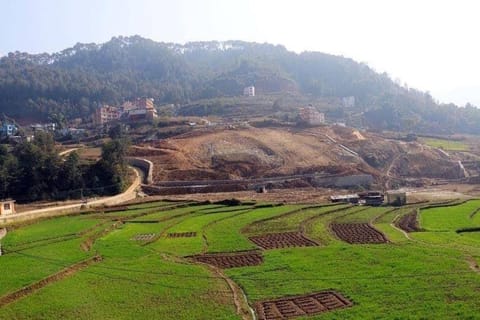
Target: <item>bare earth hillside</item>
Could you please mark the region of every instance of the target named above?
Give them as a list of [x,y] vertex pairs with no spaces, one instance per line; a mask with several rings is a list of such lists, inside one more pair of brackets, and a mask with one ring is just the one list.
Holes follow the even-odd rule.
[[240,179],[268,177],[312,173],[347,174],[365,173],[372,174],[376,180],[395,178],[463,178],[463,173],[458,164],[458,160],[437,149],[414,142],[407,142],[386,139],[376,134],[362,132],[349,128],[334,126],[330,127],[304,128],[253,128],[231,129],[202,129],[174,137],[132,147],[131,155],[144,157],[155,163],[154,174],[154,181]]

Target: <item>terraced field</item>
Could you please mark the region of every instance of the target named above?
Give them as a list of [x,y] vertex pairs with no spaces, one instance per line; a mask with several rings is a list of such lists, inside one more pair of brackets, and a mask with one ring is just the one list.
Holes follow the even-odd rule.
[[[180,202],[150,203],[40,221],[33,224],[11,228],[2,242],[4,253],[0,258],[0,319],[251,319],[254,312],[257,319],[476,319],[479,313],[480,281],[478,262],[480,255],[480,199],[450,206],[427,208],[428,204],[398,208],[381,207],[375,208],[344,205],[256,205],[251,203],[234,206]],[[379,241],[357,243],[348,239],[372,239]],[[403,225],[411,227],[416,230],[402,230]]]

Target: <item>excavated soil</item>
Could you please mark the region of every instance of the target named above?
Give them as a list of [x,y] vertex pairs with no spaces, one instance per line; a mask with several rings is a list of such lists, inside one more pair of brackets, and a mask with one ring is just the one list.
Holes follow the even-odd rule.
[[298,247],[317,246],[318,244],[302,235],[300,232],[288,232],[284,233],[275,233],[249,237],[249,239],[253,242],[258,246],[264,249],[272,249],[292,247]]
[[196,237],[197,233],[195,232],[181,232],[177,233],[168,233],[167,237],[172,238],[190,237]]
[[263,263],[263,256],[258,252],[243,252],[245,253],[213,254],[208,254],[192,256],[191,258],[195,261],[205,263],[224,269],[228,268],[241,267],[252,266],[259,265]]
[[151,233],[149,234],[138,234],[131,238],[131,240],[136,241],[148,241],[154,239],[156,235],[155,233]]
[[332,230],[336,236],[342,240],[351,244],[367,244],[384,243],[388,242],[388,241],[384,234],[377,230],[367,223],[345,223],[341,224],[335,223],[330,226]]
[[407,232],[414,232],[421,231],[421,229],[419,226],[417,219],[417,214],[416,210],[415,210],[410,213],[403,216],[397,221],[396,226],[403,230]]
[[259,320],[265,320],[288,319],[296,317],[314,315],[332,310],[349,307],[353,305],[353,303],[339,293],[334,291],[325,291],[307,295],[288,297],[260,302],[256,303],[255,307]]

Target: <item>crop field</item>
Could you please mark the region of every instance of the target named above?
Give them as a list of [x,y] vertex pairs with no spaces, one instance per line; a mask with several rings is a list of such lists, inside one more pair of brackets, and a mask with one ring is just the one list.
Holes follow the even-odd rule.
[[450,140],[434,138],[419,138],[420,142],[432,147],[439,148],[449,151],[467,151],[470,149],[468,144],[464,142],[455,140]]
[[78,215],[41,220],[31,224],[9,227],[6,237],[1,240],[4,255],[0,256],[0,319],[252,319],[252,313],[258,319],[477,319],[480,313],[480,199],[434,208],[427,203],[396,208],[341,205],[276,205],[248,203],[233,206],[190,202],[161,202],[133,205]]

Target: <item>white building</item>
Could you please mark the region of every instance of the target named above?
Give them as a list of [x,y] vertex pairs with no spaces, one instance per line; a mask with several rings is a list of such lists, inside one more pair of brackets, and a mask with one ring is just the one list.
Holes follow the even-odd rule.
[[12,214],[14,214],[16,213],[15,206],[15,201],[10,199],[6,199],[8,200],[1,200],[0,203],[0,216]]
[[255,87],[253,86],[247,86],[249,87],[245,87],[243,91],[243,95],[245,96],[254,97],[255,95]]

